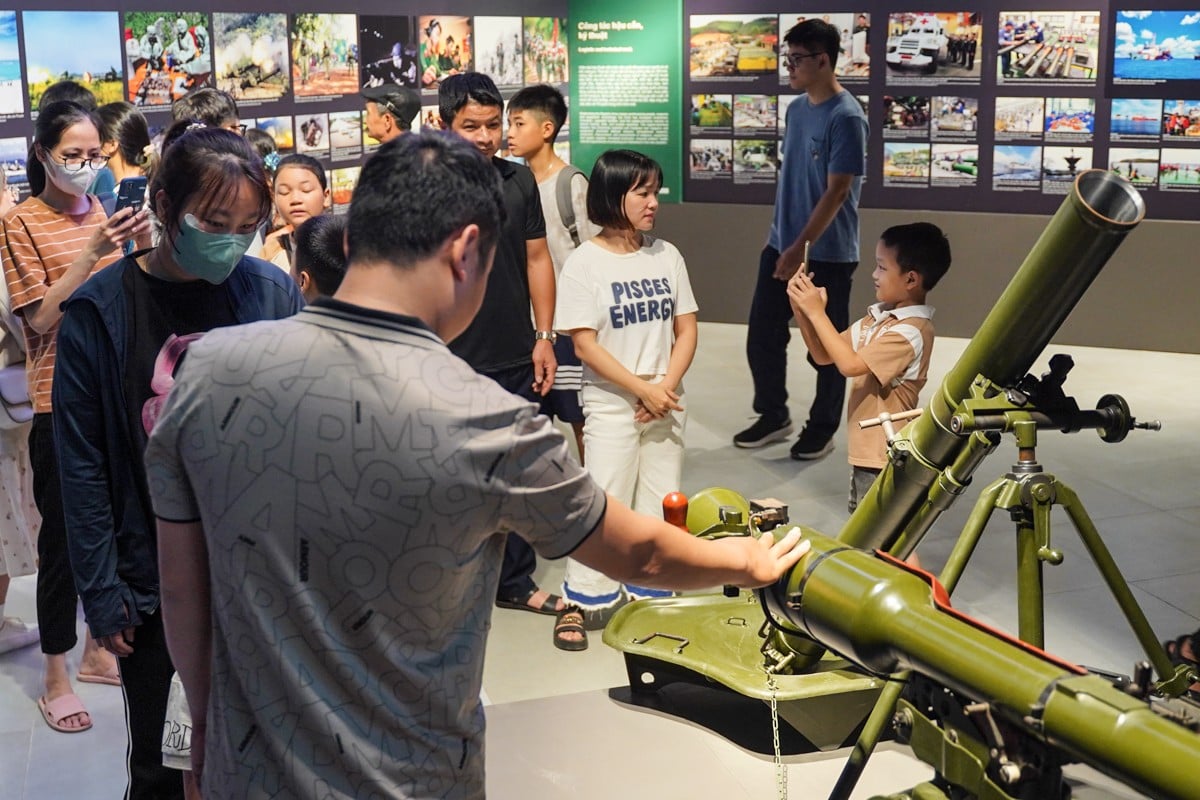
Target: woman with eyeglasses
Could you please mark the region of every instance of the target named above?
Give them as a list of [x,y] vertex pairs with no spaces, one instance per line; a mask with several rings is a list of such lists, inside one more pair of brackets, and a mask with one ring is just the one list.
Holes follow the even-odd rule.
[[[147,214],[126,209],[108,218],[98,198],[86,193],[98,170],[108,162],[101,152],[100,122],[94,113],[71,101],[58,101],[41,108],[36,121],[34,139],[27,162],[28,177],[33,196],[11,209],[0,221],[3,236],[2,261],[14,313],[20,318],[26,339],[28,390],[35,412],[29,440],[35,502],[43,518],[38,537],[37,611],[42,650],[46,655],[45,688],[37,704],[47,724],[57,732],[72,733],[89,729],[93,722],[71,686],[65,655],[75,647],[77,594],[68,557],[62,495],[53,435],[51,394],[62,303],[95,272],[118,259],[122,245],[148,230]],[[88,634],[77,679],[87,682],[120,684],[114,657],[98,648]]]
[[[227,130],[180,123],[166,134],[162,157],[153,174],[146,199],[164,228],[157,246],[133,253],[89,281],[71,296],[63,309],[54,387],[54,426],[64,494],[72,499],[65,515],[72,568],[92,633],[106,650],[118,656],[124,691],[129,750],[129,800],[183,798],[180,773],[163,765],[164,727],[173,668],[164,637],[154,513],[150,504],[147,467],[142,458],[147,439],[190,343],[214,328],[291,316],[304,304],[292,278],[269,263],[244,255],[271,206],[270,184],[260,155],[245,139]],[[253,424],[250,418],[230,412],[230,424]],[[192,731],[192,743],[202,742],[203,732]]]

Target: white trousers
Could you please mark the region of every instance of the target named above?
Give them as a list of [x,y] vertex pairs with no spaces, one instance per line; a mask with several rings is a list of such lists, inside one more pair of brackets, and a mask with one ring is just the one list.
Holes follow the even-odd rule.
[[[675,411],[644,424],[633,420],[637,397],[611,384],[585,384],[582,391],[586,467],[598,484],[610,494],[639,512],[661,517],[663,496],[680,489],[684,449],[683,438],[687,411]],[[562,593],[567,602],[585,609],[599,609],[615,605],[621,600],[622,587],[620,583],[568,557]],[[673,592],[628,585],[623,588],[633,598],[669,596]],[[683,405],[683,394],[681,386],[678,392]]]

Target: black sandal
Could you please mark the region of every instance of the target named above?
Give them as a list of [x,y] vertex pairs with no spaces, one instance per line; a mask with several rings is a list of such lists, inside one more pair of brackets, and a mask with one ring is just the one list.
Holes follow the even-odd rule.
[[[502,608],[526,611],[533,613],[549,615],[559,615],[560,611],[558,605],[562,598],[558,595],[547,592],[547,599],[539,606],[533,606],[528,603],[540,589],[536,588],[531,589],[522,597],[497,598],[495,605]],[[562,611],[567,611],[566,607]]]
[[[571,606],[559,613],[553,630],[553,642],[556,648],[566,651],[579,651],[586,650],[588,646],[587,634],[583,624],[585,618],[579,608]],[[578,634],[581,638],[577,639],[564,637],[564,634]]]

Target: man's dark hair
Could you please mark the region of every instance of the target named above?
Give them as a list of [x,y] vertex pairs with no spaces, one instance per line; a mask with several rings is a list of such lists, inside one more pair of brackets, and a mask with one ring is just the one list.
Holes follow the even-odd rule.
[[350,206],[348,226],[348,255],[350,262],[383,262],[406,268],[435,253],[450,236],[471,223],[480,226],[480,256],[488,255],[494,247],[506,216],[499,172],[474,146],[454,134],[424,131],[399,137],[384,144],[363,166]]
[[662,167],[653,159],[639,152],[630,150],[610,150],[600,155],[593,167],[586,196],[588,217],[594,224],[619,230],[628,230],[633,227],[624,210],[624,198],[627,193],[642,185],[662,186]]
[[541,115],[552,122],[554,126],[551,141],[555,139],[566,121],[568,110],[563,94],[555,87],[545,84],[538,84],[523,88],[510,99],[508,107],[509,113],[520,111],[530,111]]
[[54,102],[69,101],[81,106],[90,111],[95,111],[98,105],[94,94],[84,86],[73,80],[61,80],[48,87],[43,93],[38,102],[38,108],[39,112]]
[[503,109],[504,100],[492,79],[485,74],[476,72],[467,72],[442,78],[438,91],[440,116],[445,126],[449,128],[458,112],[472,100],[484,106],[493,106]]
[[841,34],[836,27],[819,19],[808,19],[797,24],[787,31],[784,37],[785,45],[802,47],[810,53],[824,53],[828,55],[831,70],[835,69],[840,51]]
[[200,121],[211,127],[222,127],[240,118],[235,100],[228,92],[209,87],[193,90],[172,105],[172,117],[174,121],[189,120]]
[[923,287],[927,291],[933,289],[951,266],[951,251],[948,239],[938,226],[927,222],[917,222],[890,227],[883,232],[880,239],[885,246],[895,250],[896,260],[902,270],[917,272],[922,278]]
[[345,235],[347,224],[346,216],[323,214],[306,220],[294,231],[294,264],[297,272],[304,271],[311,276],[318,292],[325,296],[332,296],[339,287],[346,270]]

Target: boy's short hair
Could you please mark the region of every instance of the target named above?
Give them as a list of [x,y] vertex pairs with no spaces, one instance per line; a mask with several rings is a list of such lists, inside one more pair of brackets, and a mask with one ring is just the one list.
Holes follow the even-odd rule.
[[948,239],[938,226],[927,222],[918,222],[890,227],[883,232],[880,239],[885,246],[894,249],[897,263],[903,271],[916,271],[922,278],[923,287],[927,291],[932,290],[948,270],[951,264],[951,251]]
[[209,87],[194,90],[178,100],[172,106],[172,116],[175,121],[186,120],[194,120],[202,122],[211,127],[221,127],[232,122],[237,122],[239,117],[236,101],[228,92]]
[[445,126],[449,129],[458,112],[472,100],[484,106],[493,106],[503,109],[504,103],[503,97],[491,78],[485,74],[477,72],[467,72],[445,77],[441,80],[438,91],[440,116]]
[[519,111],[530,111],[541,115],[552,122],[554,126],[550,141],[554,141],[567,119],[568,109],[562,93],[554,87],[546,84],[537,84],[520,89],[509,101],[508,109],[510,114]]
[[841,36],[839,30],[834,26],[819,19],[808,19],[796,24],[785,33],[784,40],[786,45],[803,47],[811,53],[822,52],[828,54],[831,70],[836,67],[841,47]]
[[308,272],[312,278],[319,294],[331,297],[338,289],[346,271],[346,259],[344,242],[347,225],[346,216],[324,214],[307,219],[294,232],[295,251],[294,260],[296,270]]

